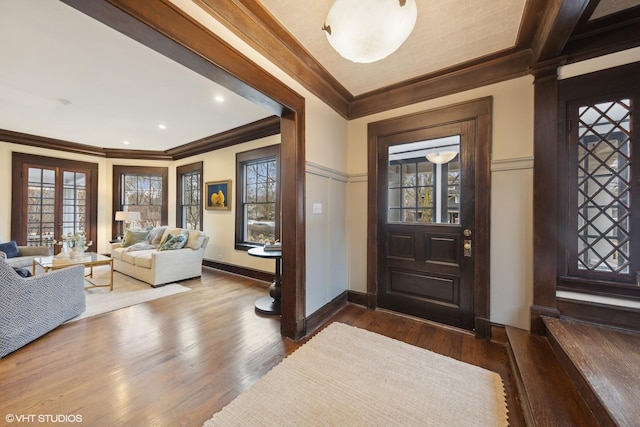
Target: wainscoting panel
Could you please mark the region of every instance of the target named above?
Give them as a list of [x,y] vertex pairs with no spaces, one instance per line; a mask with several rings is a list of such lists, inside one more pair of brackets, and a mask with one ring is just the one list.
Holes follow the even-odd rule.
[[313,163],[307,163],[306,176],[306,293],[306,316],[309,316],[348,290],[348,261],[346,215],[346,175]]

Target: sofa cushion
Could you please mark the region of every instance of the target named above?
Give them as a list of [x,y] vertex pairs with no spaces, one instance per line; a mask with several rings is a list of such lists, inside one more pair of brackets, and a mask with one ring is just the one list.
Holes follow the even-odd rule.
[[189,236],[189,231],[185,230],[175,235],[169,234],[167,238],[164,242],[158,249],[158,251],[175,250],[182,249],[185,245]]
[[124,251],[124,249],[120,247],[116,248],[111,250],[111,257],[115,259],[122,259],[122,255]]
[[148,230],[140,231],[135,231],[127,230],[125,234],[124,239],[122,243],[122,247],[128,247],[138,242],[146,241],[148,236],[149,232]]
[[19,250],[16,241],[12,241],[4,243],[0,243],[0,251],[5,253],[6,254],[6,258],[13,258],[19,256]]
[[196,230],[188,230],[189,236],[184,248],[189,248],[195,250],[199,250],[202,245],[204,241],[205,237],[204,233],[200,231]]
[[156,251],[146,251],[143,253],[139,254],[135,258],[135,265],[139,267],[150,269],[151,269],[151,263],[152,253]]

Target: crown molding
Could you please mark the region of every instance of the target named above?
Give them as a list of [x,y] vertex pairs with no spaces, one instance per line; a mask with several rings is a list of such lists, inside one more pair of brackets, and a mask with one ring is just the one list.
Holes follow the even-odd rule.
[[222,133],[206,137],[165,151],[116,149],[96,147],[57,139],[0,129],[0,141],[17,144],[106,158],[152,160],[167,160],[171,161],[181,159],[269,136],[280,134],[280,117],[272,116]]

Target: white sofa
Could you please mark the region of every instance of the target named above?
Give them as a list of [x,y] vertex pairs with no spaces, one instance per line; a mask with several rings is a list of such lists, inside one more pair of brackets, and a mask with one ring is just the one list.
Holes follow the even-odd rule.
[[[114,270],[148,283],[154,287],[177,281],[201,276],[203,255],[209,239],[203,232],[178,228],[164,227],[156,227],[150,231],[145,239],[130,244],[127,234],[122,242],[111,243],[111,254],[114,264]],[[182,233],[188,233],[188,238],[183,248],[163,250],[162,246],[166,243],[169,237],[174,237]]]

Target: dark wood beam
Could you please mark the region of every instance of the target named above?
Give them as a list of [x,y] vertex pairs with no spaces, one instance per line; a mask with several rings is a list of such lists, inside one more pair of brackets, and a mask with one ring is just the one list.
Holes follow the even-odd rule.
[[444,73],[425,76],[412,82],[405,82],[392,88],[386,88],[356,97],[350,104],[349,118],[352,119],[440,97],[522,76],[528,74],[531,60],[531,53],[528,49],[501,56],[491,60],[478,61],[473,64],[450,70],[446,70]]
[[[258,0],[192,0],[197,4],[222,23],[239,37],[310,91],[318,96],[337,112],[347,119],[348,112],[348,102],[352,96],[332,75],[328,73],[320,63],[285,29],[273,17]],[[322,33],[319,27],[318,34]]]
[[530,48],[535,37],[537,29],[540,27],[540,23],[545,10],[545,6],[548,0],[527,0],[517,37],[515,48],[518,50]]
[[560,56],[571,35],[576,27],[589,3],[589,0],[549,0],[547,6],[544,10],[538,31],[535,36],[531,47],[533,52],[533,63],[545,61]]
[[231,130],[207,137],[167,150],[173,159],[180,159],[250,141],[278,134],[280,133],[280,118],[276,116],[272,116]]
[[282,281],[288,285],[283,286],[281,330],[285,336],[295,339],[301,338],[305,332],[305,221],[304,204],[305,182],[305,139],[304,134],[305,99],[250,60],[168,0],[64,0],[83,12],[137,40],[183,65],[197,72],[281,117],[281,155],[284,163],[281,169],[282,193],[282,216],[283,268]]
[[568,42],[563,52],[567,62],[576,62],[640,46],[640,17],[623,25],[617,25],[613,28],[596,30],[573,37]]

